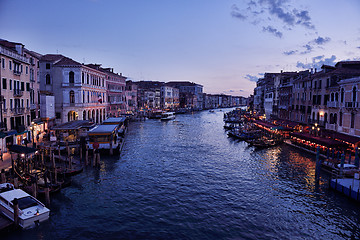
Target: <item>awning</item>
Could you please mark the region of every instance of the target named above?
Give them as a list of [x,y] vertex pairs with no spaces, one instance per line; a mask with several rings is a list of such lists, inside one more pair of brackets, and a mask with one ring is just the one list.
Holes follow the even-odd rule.
[[18,133],[14,134],[16,135],[20,135],[28,132],[30,131],[26,130],[25,131]]
[[4,138],[8,135],[2,131],[0,133],[0,138]]
[[334,139],[356,145],[356,144],[360,143],[360,137],[348,135],[343,133],[335,132],[336,131],[325,130],[325,134]]
[[12,146],[8,146],[10,147],[8,148],[10,152],[21,153],[27,154],[34,153],[38,150],[34,149],[36,148],[32,148],[19,145],[10,145]]
[[9,131],[3,132],[7,134],[7,136],[9,136],[17,134],[17,131],[15,130],[11,130]]
[[296,137],[314,143],[328,147],[334,148],[338,148],[347,147],[347,145],[342,142],[330,138],[326,138],[318,137],[305,133],[301,133],[293,132],[294,133],[290,133],[290,136]]

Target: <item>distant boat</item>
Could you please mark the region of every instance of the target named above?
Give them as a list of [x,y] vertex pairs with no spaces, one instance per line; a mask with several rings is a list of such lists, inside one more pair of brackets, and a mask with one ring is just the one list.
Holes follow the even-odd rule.
[[20,189],[14,189],[13,185],[9,183],[0,184],[0,208],[2,213],[8,218],[14,222],[14,209],[13,207],[14,199],[18,199],[19,217],[19,225],[23,228],[28,228],[33,226],[48,219],[50,211],[46,206],[32,196]]
[[175,119],[175,113],[173,112],[163,112],[161,118],[161,120],[165,120],[163,121]]

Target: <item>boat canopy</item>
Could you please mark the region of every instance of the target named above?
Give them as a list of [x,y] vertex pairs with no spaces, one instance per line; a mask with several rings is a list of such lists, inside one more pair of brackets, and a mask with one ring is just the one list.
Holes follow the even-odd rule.
[[120,124],[124,122],[125,122],[126,118],[127,117],[111,117],[109,118],[105,120],[104,120],[102,124],[105,125]]
[[99,125],[89,131],[88,133],[89,137],[91,135],[106,135],[110,134],[116,130],[118,126],[119,125],[112,125],[108,124],[110,125]]

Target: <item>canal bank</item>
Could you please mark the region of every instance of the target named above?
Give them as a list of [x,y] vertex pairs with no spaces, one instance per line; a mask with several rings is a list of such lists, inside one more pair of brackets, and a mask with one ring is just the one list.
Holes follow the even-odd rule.
[[74,176],[72,185],[53,197],[51,219],[37,228],[5,235],[3,239],[163,239],[346,239],[359,237],[358,218],[360,211],[348,198],[328,190],[328,175],[321,173],[319,185],[315,184],[315,156],[305,153],[286,145],[267,149],[257,150],[246,143],[228,138],[223,128],[223,113],[216,109],[215,113],[203,112],[191,114],[177,115],[175,119],[165,122],[156,119],[131,123],[121,157],[111,156],[103,157],[99,170],[88,166],[81,174]]

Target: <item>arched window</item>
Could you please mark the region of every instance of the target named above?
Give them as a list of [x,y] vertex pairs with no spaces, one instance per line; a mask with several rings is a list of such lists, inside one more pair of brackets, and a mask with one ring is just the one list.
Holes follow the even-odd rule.
[[327,123],[329,121],[327,119],[328,115],[326,112],[324,115],[324,123]]
[[72,89],[69,93],[70,103],[75,103],[75,94],[73,90]]
[[90,94],[88,90],[87,95],[87,102],[90,102]]
[[331,102],[335,101],[334,100],[334,93],[331,93]]
[[83,101],[81,102],[85,103],[85,91],[83,91],[83,100],[82,98]]
[[87,84],[89,84],[89,74],[87,74]]
[[339,126],[342,126],[343,117],[343,113],[341,111],[339,114]]
[[317,121],[321,120],[320,119],[320,113],[318,111],[317,116]]
[[342,87],[341,91],[340,100],[342,104],[344,101],[344,90]]
[[83,114],[83,120],[86,120],[86,111],[84,109]]
[[338,93],[337,91],[335,94],[335,100],[337,103],[338,100],[338,96],[339,98]]
[[84,85],[85,81],[85,76],[83,72],[82,73],[82,82]]
[[355,114],[353,111],[351,114],[351,128],[354,128],[355,122]]
[[330,115],[329,123],[332,124],[334,123],[333,116],[333,114],[331,112]]
[[74,83],[74,73],[75,72],[71,71],[69,73],[69,83]]
[[335,112],[334,117],[334,124],[337,124],[337,114]]
[[355,86],[354,85],[352,92],[352,102],[356,102],[356,94],[357,90]]
[[50,74],[46,74],[46,84],[49,85],[51,84]]

